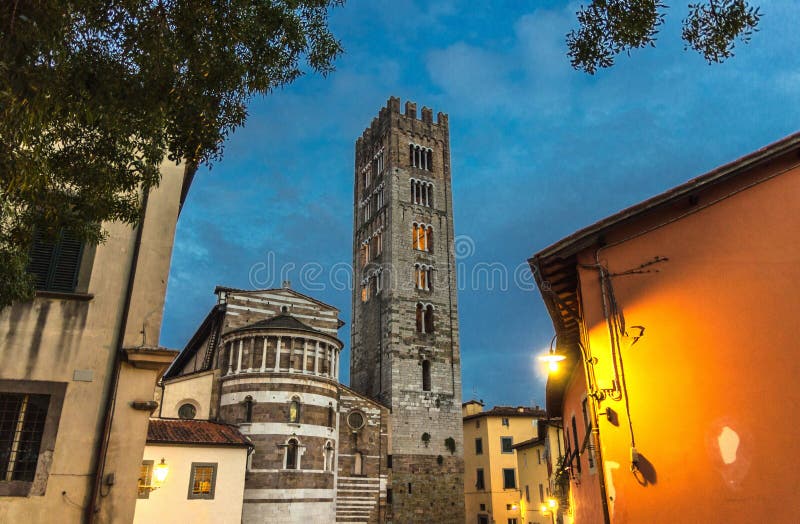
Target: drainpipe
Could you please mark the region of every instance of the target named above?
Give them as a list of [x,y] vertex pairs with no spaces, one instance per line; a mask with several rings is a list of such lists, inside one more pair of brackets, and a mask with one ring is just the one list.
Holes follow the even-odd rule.
[[149,191],[144,194],[142,203],[141,220],[137,230],[130,269],[126,289],[122,315],[116,339],[116,345],[113,364],[112,381],[108,388],[103,406],[104,417],[102,434],[95,447],[94,460],[94,476],[90,499],[85,509],[84,522],[92,524],[96,521],[96,517],[99,507],[97,503],[101,488],[108,449],[121,368],[124,339],[127,326],[140,250],[149,197]]

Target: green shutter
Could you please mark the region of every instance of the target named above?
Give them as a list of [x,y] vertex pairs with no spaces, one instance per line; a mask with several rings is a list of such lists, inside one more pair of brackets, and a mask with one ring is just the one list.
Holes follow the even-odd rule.
[[42,234],[36,233],[30,255],[28,270],[35,278],[35,289],[42,290],[64,292],[74,292],[77,284],[78,273],[84,244],[69,232],[63,229],[55,242],[47,240]]

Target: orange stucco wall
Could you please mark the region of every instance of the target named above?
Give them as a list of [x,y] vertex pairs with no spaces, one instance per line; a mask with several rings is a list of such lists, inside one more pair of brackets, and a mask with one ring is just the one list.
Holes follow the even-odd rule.
[[[658,256],[669,260],[646,268],[659,271],[612,277],[613,289],[630,336],[644,328],[644,335],[634,344],[632,336],[619,339],[629,400],[602,400],[599,410],[610,408],[612,417],[600,416],[601,442],[612,522],[796,522],[800,511],[796,466],[800,443],[795,430],[800,394],[796,378],[800,372],[795,327],[800,307],[800,169],[790,166],[791,159],[769,165],[728,185],[699,195],[699,200],[683,209],[673,208],[615,230],[607,238],[607,247],[597,250],[597,259],[613,274],[632,269]],[[579,269],[581,302],[586,328],[585,343],[597,361],[595,371],[599,387],[611,388],[614,377],[607,326],[604,319],[597,271],[586,267]],[[575,383],[566,395],[564,406],[565,426],[572,409],[579,413],[581,383]],[[600,516],[600,498],[576,500],[577,511]],[[630,472],[631,439],[627,406],[640,460],[640,472]],[[595,251],[587,250],[578,257],[583,264],[595,264]],[[760,175],[782,172],[780,176],[758,181]],[[577,518],[579,523],[599,522],[594,518]]]
[[[580,473],[577,468],[577,461],[573,461],[571,470],[573,479],[570,483],[570,508],[561,508],[567,517],[571,516],[573,522],[580,524],[599,523],[603,522],[600,485],[599,475],[600,469],[596,454],[593,461],[594,467],[590,466],[589,455],[593,451],[587,447],[580,456]],[[586,435],[586,428],[583,417],[582,404],[583,400],[586,396],[586,383],[583,368],[579,365],[574,371],[565,395],[563,417],[564,438],[570,438],[570,449],[575,450],[575,440],[573,436],[572,417],[575,416],[578,443],[582,445]]]

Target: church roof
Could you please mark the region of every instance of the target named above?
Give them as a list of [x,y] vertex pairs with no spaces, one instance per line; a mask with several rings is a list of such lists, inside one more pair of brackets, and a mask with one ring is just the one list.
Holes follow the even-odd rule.
[[248,438],[241,434],[235,426],[206,420],[166,419],[150,419],[148,428],[147,444],[174,444],[228,446],[240,446],[249,447],[253,445]]

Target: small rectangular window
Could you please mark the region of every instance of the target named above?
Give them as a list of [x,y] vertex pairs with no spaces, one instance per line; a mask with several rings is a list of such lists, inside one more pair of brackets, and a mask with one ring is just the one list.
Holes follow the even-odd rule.
[[484,490],[485,488],[484,471],[481,467],[476,470],[476,489],[480,490]]
[[501,437],[501,453],[513,453],[513,437]]
[[34,278],[34,285],[37,290],[73,293],[76,289],[83,251],[83,243],[68,231],[62,229],[54,240],[47,239],[43,234],[36,232],[30,250],[27,270]]
[[140,467],[140,473],[137,485],[137,498],[142,499],[148,499],[151,490],[150,487],[152,484],[152,474],[154,463],[152,460],[144,460]]
[[386,493],[386,500],[387,504],[392,504],[393,501],[392,490],[391,488],[387,488]]
[[393,455],[389,454],[387,456],[387,468],[391,469],[392,467],[392,456]]
[[481,504],[479,505],[480,511],[484,511],[486,510],[486,506],[485,504]]
[[525,497],[527,502],[530,502],[530,496],[529,489],[529,485],[526,485],[525,488]]
[[217,467],[217,463],[192,463],[189,486],[188,499],[214,499],[216,477]]
[[518,519],[516,518],[508,518],[508,524],[518,524]]
[[540,482],[539,486],[539,490],[540,502],[544,503],[545,499],[545,494],[543,485]]
[[502,418],[501,421],[502,425],[508,427],[509,425],[509,418]]
[[[488,516],[486,515],[479,515],[478,518],[478,524],[489,524]],[[485,511],[485,505],[480,505],[483,506],[480,511]]]
[[476,438],[475,441],[475,451],[476,455],[480,455],[483,454],[482,438]]
[[503,481],[504,489],[516,489],[515,468],[503,468]]

